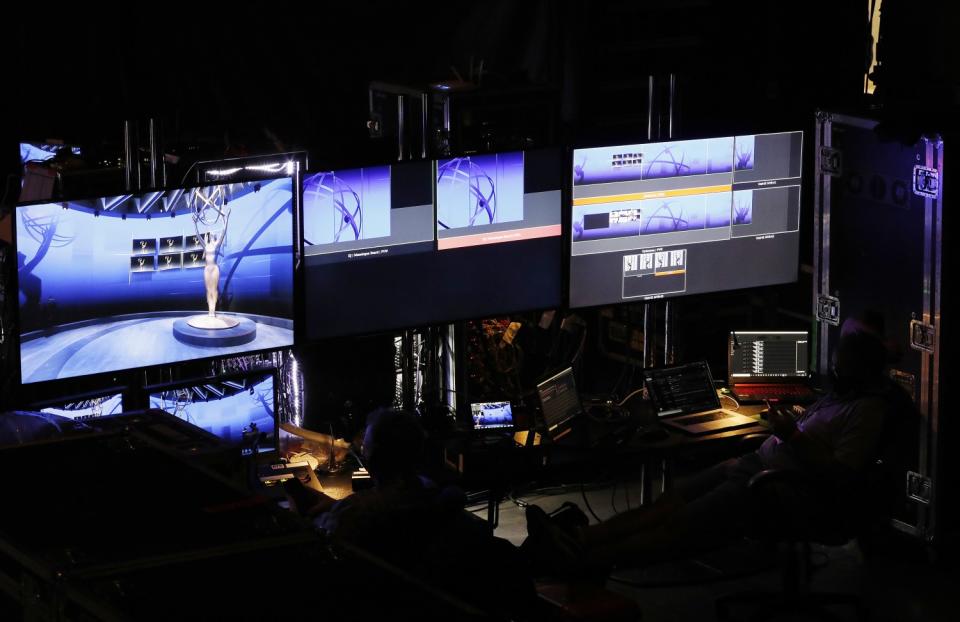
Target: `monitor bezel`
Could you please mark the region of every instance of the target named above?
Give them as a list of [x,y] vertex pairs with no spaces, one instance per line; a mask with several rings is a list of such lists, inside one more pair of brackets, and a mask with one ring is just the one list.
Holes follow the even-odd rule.
[[[297,171],[293,175],[281,175],[252,181],[232,183],[265,183],[283,179],[291,179],[291,209],[293,213],[291,220],[291,281],[293,290],[291,296],[293,331],[293,343],[278,347],[255,349],[229,354],[218,354],[202,357],[177,360],[153,365],[96,371],[89,373],[23,383],[22,372],[21,307],[18,300],[14,307],[17,330],[14,336],[17,357],[15,375],[19,386],[37,387],[79,380],[83,378],[104,378],[142,370],[158,369],[188,363],[202,363],[216,360],[289,350],[298,344],[298,331],[303,323],[298,308],[298,261],[302,248],[297,211],[302,209],[300,205],[299,177]],[[72,202],[128,195],[134,196],[155,192],[167,192],[231,184],[227,183],[195,184],[144,189],[134,192],[105,195],[82,196],[56,200],[44,199],[17,203],[11,211],[11,244],[14,258],[18,251],[18,214],[20,209],[37,205],[64,204]],[[127,218],[140,218],[147,220],[154,218],[169,218],[167,211],[156,214],[126,214]],[[11,283],[13,291],[19,296],[19,271],[15,266]],[[101,213],[101,217],[122,218],[122,215],[105,215]],[[86,212],[86,208],[71,208]]]
[[[522,152],[526,159],[528,152],[555,153],[561,168],[558,172],[558,190],[560,194],[560,235],[548,239],[555,239],[559,245],[557,256],[559,284],[556,306],[516,307],[507,307],[502,311],[481,315],[458,314],[433,322],[392,324],[372,330],[347,331],[321,336],[309,336],[304,321],[302,339],[298,342],[306,345],[349,338],[393,335],[408,330],[415,330],[492,317],[500,317],[531,313],[544,313],[550,311],[562,311],[569,308],[568,286],[569,282],[568,246],[570,241],[569,226],[569,211],[564,206],[569,202],[568,173],[569,148],[565,146],[537,146],[524,149],[512,149],[493,151],[479,151],[458,155],[452,154],[441,157],[388,162],[376,161],[356,165],[328,168],[315,166],[309,171],[301,171],[299,191],[301,195],[301,227],[306,218],[305,213],[306,207],[302,200],[303,184],[307,177],[320,173],[385,166],[393,167],[413,164],[428,165],[432,169],[431,178],[433,218],[433,253],[454,253],[461,249],[438,250],[436,225],[437,209],[436,189],[438,160],[477,155],[489,156],[504,153]],[[308,268],[303,254],[301,275],[303,311],[305,318],[309,312],[306,306],[308,282]],[[300,239],[303,243],[303,233],[301,229]]]
[[[694,293],[676,293],[661,295],[647,299],[639,298],[573,306],[571,302],[573,253],[573,234],[572,229],[573,207],[573,170],[578,150],[634,146],[668,142],[693,141],[732,137],[799,133],[801,137],[800,174],[801,179],[799,200],[802,212],[803,196],[804,163],[808,130],[794,128],[754,132],[746,131],[739,131],[735,133],[683,136],[670,138],[644,139],[633,143],[613,144],[608,143],[572,145],[568,148],[567,170],[565,172],[565,185],[564,220],[566,243],[564,248],[565,264],[565,310],[593,310],[620,305],[655,303],[663,300],[688,299],[728,292],[745,292],[762,288],[783,286],[798,283],[800,275],[800,247],[799,242],[796,257],[796,272],[792,280],[741,287],[726,288]],[[799,236],[801,232],[800,228],[795,232],[788,232]]]

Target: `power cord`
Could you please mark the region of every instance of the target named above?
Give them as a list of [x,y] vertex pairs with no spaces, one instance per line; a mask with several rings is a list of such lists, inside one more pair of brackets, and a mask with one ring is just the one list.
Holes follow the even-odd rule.
[[586,494],[585,485],[581,482],[580,489],[582,498],[586,507],[589,512],[598,523],[602,522],[595,512],[590,504]]
[[625,405],[628,401],[638,394],[642,393],[646,390],[643,386],[627,395],[626,397],[617,404],[617,406],[621,406]]
[[733,402],[735,406],[733,410],[739,410],[740,406],[739,402],[734,398],[732,396],[725,394],[721,394],[720,396],[721,398],[725,398]]

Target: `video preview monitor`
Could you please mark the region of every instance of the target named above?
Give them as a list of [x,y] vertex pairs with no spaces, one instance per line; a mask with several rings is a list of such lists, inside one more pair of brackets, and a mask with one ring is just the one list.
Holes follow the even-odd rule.
[[250,374],[219,378],[184,384],[148,387],[150,407],[165,411],[220,438],[227,444],[241,446],[244,442],[244,433],[249,437],[256,434],[262,435],[258,448],[259,454],[277,450],[277,429],[275,413],[276,396],[275,375],[273,369]]
[[24,384],[291,346],[294,340],[293,285],[293,182],[289,177],[267,181],[211,186],[75,201],[21,205],[16,210],[15,235],[20,326],[20,366]]
[[307,335],[309,339],[378,332],[528,310],[554,308],[561,303],[562,216],[560,152],[539,150],[452,158],[434,162],[412,162],[305,175],[303,189]]
[[38,404],[34,406],[44,413],[51,414],[74,420],[87,420],[122,413],[123,409],[123,397],[122,392],[110,392],[103,394],[89,394],[68,398],[58,402]]
[[796,281],[798,271],[802,132],[790,132],[580,149],[573,154],[572,221],[570,276],[570,306],[574,308],[704,293]]
[[20,157],[21,165],[30,162],[46,161],[55,157],[61,149],[67,149],[73,155],[77,156],[81,155],[81,149],[79,146],[58,144],[41,142],[34,143],[30,142],[19,142]]

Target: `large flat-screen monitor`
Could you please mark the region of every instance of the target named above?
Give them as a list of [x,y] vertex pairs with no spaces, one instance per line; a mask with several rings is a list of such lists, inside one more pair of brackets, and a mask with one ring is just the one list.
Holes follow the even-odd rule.
[[570,307],[584,307],[792,282],[798,277],[802,132],[790,132],[580,149],[573,153],[572,222],[570,273]]
[[17,207],[15,235],[20,321],[20,365],[23,384],[292,346],[293,342],[293,180],[283,178],[268,181],[212,186],[76,201],[22,205]]
[[561,303],[562,218],[560,152],[539,150],[483,155],[307,174],[303,182],[306,336],[311,339],[391,330],[528,310],[554,308]]
[[259,438],[258,453],[277,450],[277,428],[275,412],[276,390],[275,374],[272,369],[255,373],[169,385],[148,387],[150,407],[163,410],[213,434],[228,444],[241,446],[246,443],[252,448],[251,440],[255,437]]

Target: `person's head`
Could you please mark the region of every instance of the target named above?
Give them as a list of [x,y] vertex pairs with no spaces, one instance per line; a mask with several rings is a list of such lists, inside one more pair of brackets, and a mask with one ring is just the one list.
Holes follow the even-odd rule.
[[369,414],[363,439],[362,450],[367,469],[375,483],[379,486],[393,482],[405,481],[414,478],[419,474],[424,446],[424,433],[416,416],[407,411],[399,410],[380,409]]
[[888,351],[881,336],[874,327],[863,321],[849,317],[842,325],[840,340],[833,354],[832,370],[837,389],[842,391],[864,386],[881,379],[888,359]]

